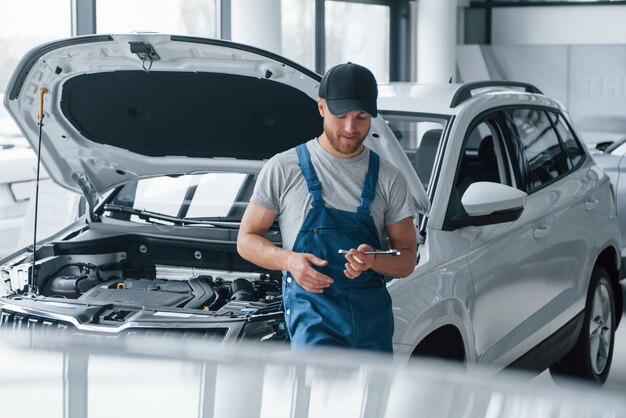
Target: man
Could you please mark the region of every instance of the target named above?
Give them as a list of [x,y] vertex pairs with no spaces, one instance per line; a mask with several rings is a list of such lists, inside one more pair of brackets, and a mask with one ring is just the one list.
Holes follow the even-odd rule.
[[[377,85],[373,74],[366,68],[351,62],[332,67],[322,79],[319,90],[318,109],[324,120],[324,131],[320,136],[271,158],[260,173],[249,205],[243,217],[237,243],[238,251],[242,257],[264,268],[283,271],[283,302],[286,321],[293,347],[316,345],[329,345],[392,352],[393,319],[390,297],[385,287],[384,276],[405,277],[413,271],[416,263],[416,231],[413,223],[414,205],[405,180],[399,170],[362,145],[371,127],[371,118],[377,115]],[[381,248],[380,238],[384,229],[392,247],[400,251],[400,256],[370,255],[364,253]],[[278,216],[284,248],[279,248],[266,239],[265,235]],[[350,250],[346,256],[338,254],[339,249]]]

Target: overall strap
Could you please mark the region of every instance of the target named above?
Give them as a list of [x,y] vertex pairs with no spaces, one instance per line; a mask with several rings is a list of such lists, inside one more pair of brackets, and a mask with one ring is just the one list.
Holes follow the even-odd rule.
[[298,156],[300,169],[306,181],[308,190],[313,199],[313,206],[317,206],[324,205],[324,201],[322,199],[322,189],[321,184],[317,176],[311,160],[310,154],[305,143],[296,146],[296,151]]
[[369,212],[369,208],[375,197],[376,186],[378,181],[380,161],[379,156],[374,151],[370,150],[368,171],[365,177],[364,186],[361,195],[361,203],[358,209],[359,212]]

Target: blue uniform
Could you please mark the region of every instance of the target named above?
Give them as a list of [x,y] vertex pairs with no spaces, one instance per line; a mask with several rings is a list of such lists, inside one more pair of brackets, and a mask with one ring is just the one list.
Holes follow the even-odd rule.
[[371,270],[363,272],[355,279],[346,278],[343,272],[346,259],[337,250],[355,248],[363,242],[375,248],[382,248],[374,221],[369,212],[369,206],[374,200],[379,168],[379,156],[370,150],[369,165],[361,195],[361,202],[355,213],[326,207],[322,195],[322,186],[315,172],[306,143],[296,147],[300,169],[306,181],[308,190],[312,197],[312,205],[297,236],[293,251],[309,253],[328,261],[327,265],[315,269],[335,280],[321,295],[304,290],[288,271],[283,278],[283,300],[286,321],[293,347],[317,345],[327,345],[357,348],[388,352],[392,352],[393,319],[391,301],[382,275]]

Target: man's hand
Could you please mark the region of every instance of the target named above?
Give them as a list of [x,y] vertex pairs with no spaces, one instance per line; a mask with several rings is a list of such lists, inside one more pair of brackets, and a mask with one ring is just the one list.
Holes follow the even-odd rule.
[[308,253],[299,253],[283,249],[272,244],[265,236],[276,217],[275,213],[259,205],[250,202],[242,219],[237,241],[237,249],[242,258],[262,267],[272,270],[288,270],[299,285],[309,292],[320,293],[332,283],[333,279],[315,270],[312,265],[323,267],[328,262]]
[[312,264],[321,267],[326,265],[327,261],[319,258],[312,254],[292,252],[289,257],[288,260],[287,270],[291,273],[298,284],[306,290],[313,293],[323,293],[323,289],[328,288],[333,281],[333,279],[319,272],[312,267]]
[[357,249],[351,249],[344,257],[349,261],[345,265],[344,275],[348,278],[353,279],[357,278],[362,272],[372,268],[376,257],[375,255],[367,255],[363,253],[376,250],[372,247],[362,243]]
[[395,223],[386,226],[386,232],[389,238],[390,247],[400,251],[400,255],[392,257],[386,256],[365,255],[364,252],[376,250],[368,245],[362,244],[356,249],[351,249],[346,256],[347,261],[344,272],[345,276],[351,279],[355,279],[364,271],[370,269],[384,276],[392,277],[396,278],[409,276],[415,269],[417,253],[416,230],[412,217],[407,217]]

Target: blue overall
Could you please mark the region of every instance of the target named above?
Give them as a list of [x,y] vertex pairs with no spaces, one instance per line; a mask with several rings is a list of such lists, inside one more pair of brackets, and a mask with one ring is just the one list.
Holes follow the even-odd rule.
[[334,279],[334,283],[319,294],[306,291],[296,281],[288,271],[283,278],[283,300],[286,321],[293,348],[315,345],[327,345],[356,348],[387,352],[392,352],[392,337],[394,328],[391,301],[382,275],[372,270],[363,271],[357,279],[349,279],[344,274],[346,258],[338,253],[339,249],[355,248],[364,243],[376,248],[381,248],[376,226],[369,212],[370,205],[374,199],[379,169],[379,156],[370,150],[369,165],[361,195],[361,202],[356,212],[350,212],[327,207],[322,197],[322,188],[311,161],[306,144],[296,147],[301,171],[306,180],[308,190],[312,197],[312,205],[297,236],[293,249],[297,252],[310,253],[329,262],[325,267],[314,267],[320,272]]

